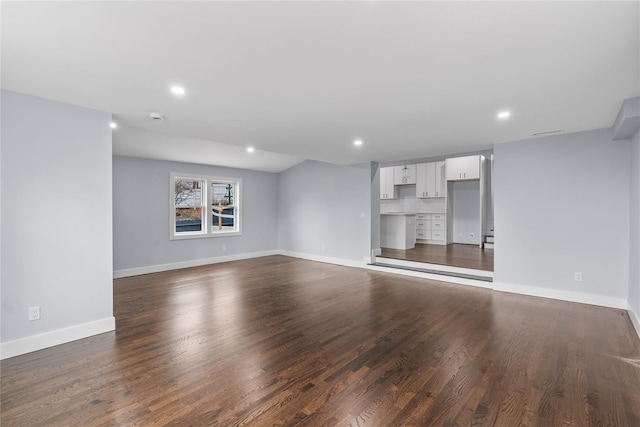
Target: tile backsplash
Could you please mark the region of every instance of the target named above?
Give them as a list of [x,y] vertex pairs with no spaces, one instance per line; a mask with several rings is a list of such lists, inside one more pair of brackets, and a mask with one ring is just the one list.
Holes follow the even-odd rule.
[[445,198],[422,199],[420,198],[397,198],[399,199],[385,200],[380,200],[380,214],[395,212],[414,213],[445,213]]

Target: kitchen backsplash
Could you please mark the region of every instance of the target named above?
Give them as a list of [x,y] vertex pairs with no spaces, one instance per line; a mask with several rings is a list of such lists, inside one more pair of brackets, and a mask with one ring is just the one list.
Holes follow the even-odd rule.
[[445,198],[422,199],[418,198],[398,198],[400,199],[380,200],[380,213],[382,214],[395,212],[414,213],[445,213]]

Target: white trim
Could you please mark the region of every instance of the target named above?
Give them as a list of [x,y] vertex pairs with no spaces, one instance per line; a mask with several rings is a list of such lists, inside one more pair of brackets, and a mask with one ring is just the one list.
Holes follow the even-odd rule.
[[628,303],[625,299],[587,293],[553,289],[523,285],[494,282],[493,287],[496,291],[526,295],[553,299],[587,304],[607,307],[621,309],[627,309]]
[[494,275],[492,271],[464,268],[452,266],[418,262],[405,260],[381,257],[377,257],[375,262],[382,262],[386,264],[395,265],[405,267],[423,269],[434,270],[452,273],[463,274],[484,277],[493,279]]
[[381,248],[376,248],[372,250],[372,257],[381,256],[382,253]]
[[[289,251],[277,250],[278,255],[290,256],[290,257],[341,265],[348,267],[355,267],[395,274],[433,280],[443,282],[454,283],[488,289],[499,292],[505,292],[579,303],[628,310],[633,314],[626,299],[585,293],[544,288],[533,286],[517,285],[506,283],[486,282],[482,280],[477,280],[422,272],[389,267],[380,267],[341,258],[335,258]],[[640,330],[638,318],[634,312],[636,331]],[[472,270],[476,275],[478,270]]]
[[365,268],[367,263],[358,261],[324,256],[295,252],[283,250],[279,250],[276,252],[280,255],[303,259],[307,260],[340,265],[350,267]]
[[[170,172],[170,179],[169,204],[170,212],[169,241],[179,240],[205,238],[237,236],[242,234],[242,208],[243,204],[242,199],[243,189],[242,178],[237,178]],[[196,180],[205,181],[201,190],[200,203],[203,214],[202,219],[202,231],[197,231],[176,233],[176,226],[175,184],[176,179]],[[222,183],[233,184],[235,188],[234,193],[235,200],[233,205],[234,211],[234,216],[216,215],[218,216],[235,218],[233,230],[216,230],[212,223],[210,222],[212,210],[209,199],[210,195],[209,189],[213,183]]]
[[[625,299],[592,294],[521,285],[483,281],[407,270],[381,267],[344,259],[281,250],[277,250],[277,254],[297,258],[371,270],[414,277],[478,287],[495,291],[539,297],[620,309],[628,310],[633,313],[628,307],[628,303]],[[637,316],[634,325],[638,331],[640,323]]]
[[630,304],[627,304],[627,310],[631,321],[639,338],[640,338],[640,318],[637,313],[635,313]]
[[10,341],[0,344],[0,359],[4,360],[8,358],[32,352],[96,335],[115,330],[115,317],[110,317],[44,333]]
[[443,275],[422,272],[410,270],[406,270],[397,268],[372,265],[367,265],[365,268],[372,270],[394,274],[396,274],[414,277],[428,279],[435,281],[453,283],[462,285],[471,286],[492,290],[492,283],[484,281],[458,277]]
[[231,255],[225,256],[192,260],[134,268],[113,271],[113,278],[115,279],[140,275],[180,269],[220,263],[261,257],[275,255],[279,252],[275,250],[267,250],[269,251],[264,251]]

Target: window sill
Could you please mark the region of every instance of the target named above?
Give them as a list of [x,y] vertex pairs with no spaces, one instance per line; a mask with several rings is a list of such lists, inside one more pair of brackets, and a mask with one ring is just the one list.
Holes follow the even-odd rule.
[[203,234],[205,233],[199,234],[183,234],[177,235],[173,234],[170,236],[170,240],[180,240],[199,239],[206,238],[227,237],[243,235],[241,231],[230,231],[228,232],[211,233]]

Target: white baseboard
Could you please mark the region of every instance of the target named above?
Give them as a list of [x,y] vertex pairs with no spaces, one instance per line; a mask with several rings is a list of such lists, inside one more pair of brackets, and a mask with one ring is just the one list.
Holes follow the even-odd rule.
[[637,313],[636,314],[632,308],[631,307],[629,303],[627,306],[627,310],[632,323],[639,338],[640,338],[640,318]]
[[28,353],[62,344],[115,330],[115,317],[111,317],[102,319],[40,334],[6,342],[0,344],[0,359],[4,360],[8,358]]
[[628,302],[624,299],[592,294],[536,287],[523,285],[519,285],[506,283],[494,282],[493,289],[498,291],[526,295],[553,299],[587,304],[627,310]]
[[114,271],[113,274],[114,279],[134,276],[173,270],[219,263],[267,256],[279,254],[277,250],[269,250],[268,251],[264,251],[231,255],[218,257],[199,259],[179,262],[155,265]]
[[276,252],[280,255],[314,261],[339,265],[350,267],[355,267],[362,268],[366,266],[366,264],[363,260],[362,262],[352,260],[323,256],[296,252],[283,250],[279,250]]
[[[352,267],[363,268],[395,274],[428,279],[490,289],[495,291],[519,294],[587,304],[628,310],[628,300],[617,298],[585,293],[557,290],[545,288],[496,282],[488,282],[477,280],[399,269],[386,268],[350,260],[282,250],[278,250],[278,254],[298,258]],[[639,325],[634,324],[637,329]]]

